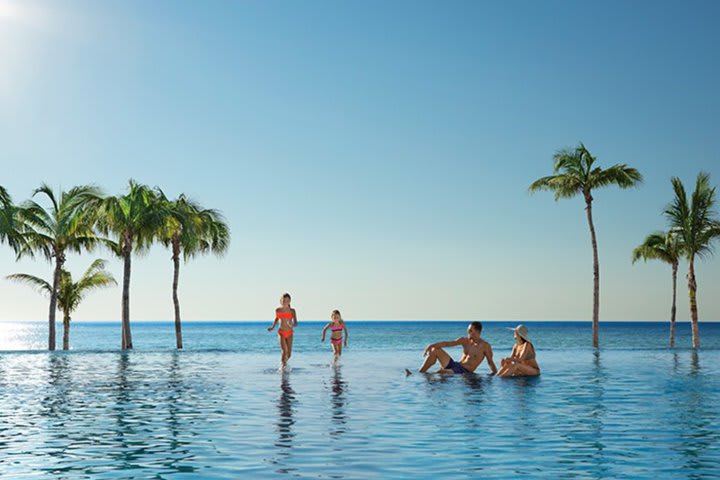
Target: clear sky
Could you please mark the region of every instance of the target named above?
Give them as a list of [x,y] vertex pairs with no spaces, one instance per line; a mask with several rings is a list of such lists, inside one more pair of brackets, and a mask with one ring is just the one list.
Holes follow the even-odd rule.
[[[270,318],[281,292],[291,291],[301,319],[324,319],[336,307],[349,319],[591,319],[592,255],[582,199],[554,202],[551,193],[527,194],[527,187],[535,178],[551,173],[553,152],[583,140],[603,166],[626,162],[643,172],[646,183],[636,190],[598,190],[594,210],[601,260],[601,320],[666,320],[669,314],[670,268],[662,264],[630,264],[630,252],[649,232],[666,226],[660,212],[671,197],[670,176],[677,175],[690,185],[701,169],[720,185],[720,93],[720,3],[712,1],[510,2],[353,1],[347,2],[48,1],[0,0],[0,181],[19,202],[44,180],[57,188],[95,182],[111,194],[123,193],[129,178],[164,189],[169,195],[183,193],[224,212],[232,230],[232,245],[225,258],[204,257],[182,266],[180,295],[185,320],[253,320]],[[172,319],[170,253],[159,247],[133,262],[131,316],[139,321]],[[47,300],[26,287],[0,280],[0,320],[41,320],[47,317]],[[720,320],[720,257],[698,264],[700,320]],[[120,312],[120,287],[91,295],[75,314],[77,320],[118,320]],[[50,277],[50,265],[42,261],[16,261],[5,245],[0,248],[0,274],[24,272]],[[67,266],[78,275],[96,257],[111,258],[107,251],[70,258]],[[689,318],[683,264],[678,297],[678,319]],[[112,258],[111,272],[122,279],[121,262]]]

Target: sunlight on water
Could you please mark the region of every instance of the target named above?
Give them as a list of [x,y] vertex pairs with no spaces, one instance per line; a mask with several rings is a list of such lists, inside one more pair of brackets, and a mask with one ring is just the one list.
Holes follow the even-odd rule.
[[46,325],[42,326],[36,323],[20,322],[0,322],[0,351],[15,350],[26,350],[43,349],[47,348],[46,329]]

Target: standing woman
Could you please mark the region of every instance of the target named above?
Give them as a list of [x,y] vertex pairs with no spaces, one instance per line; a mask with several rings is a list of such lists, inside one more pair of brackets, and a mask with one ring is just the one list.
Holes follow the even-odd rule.
[[298,323],[295,309],[290,307],[291,297],[289,293],[284,293],[280,300],[281,306],[276,309],[275,314],[275,318],[272,326],[267,329],[271,332],[279,322],[278,335],[282,354],[281,358],[282,366],[286,365],[292,354],[293,334],[293,329]]
[[523,325],[519,325],[513,329],[516,342],[509,357],[501,360],[501,367],[496,375],[503,377],[520,376],[536,376],[540,374],[540,369],[535,357],[535,350],[533,345],[528,338],[528,329]]
[[331,334],[330,340],[333,350],[335,360],[342,354],[343,343],[346,348],[347,346],[347,341],[348,333],[346,325],[340,314],[339,310],[333,310],[331,316],[331,322],[326,325],[323,330],[321,340],[323,343],[325,340],[327,330],[331,329]]

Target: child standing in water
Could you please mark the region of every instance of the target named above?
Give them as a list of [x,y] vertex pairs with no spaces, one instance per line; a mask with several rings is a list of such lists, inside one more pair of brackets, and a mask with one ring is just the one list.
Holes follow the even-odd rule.
[[[342,353],[343,343],[346,348],[347,346],[347,341],[348,333],[346,325],[340,314],[339,310],[333,310],[331,317],[331,321],[323,328],[321,341],[324,342],[327,330],[331,329],[331,338],[330,338],[335,358],[338,358]],[[343,332],[344,334],[344,343],[343,340]]]
[[293,327],[298,326],[296,311],[290,307],[291,297],[289,293],[284,293],[280,300],[281,306],[276,309],[275,314],[275,318],[272,326],[267,329],[271,332],[279,322],[278,335],[282,354],[281,359],[282,365],[285,366],[290,358],[292,353],[293,335]]

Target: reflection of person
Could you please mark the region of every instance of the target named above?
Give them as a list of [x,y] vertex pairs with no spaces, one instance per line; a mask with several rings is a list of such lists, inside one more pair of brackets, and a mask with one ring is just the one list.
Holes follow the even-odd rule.
[[293,335],[293,327],[298,326],[297,316],[295,310],[290,307],[291,298],[290,294],[286,293],[280,298],[281,307],[277,308],[275,314],[275,318],[272,326],[267,329],[271,332],[279,322],[278,335],[282,354],[281,358],[282,366],[286,365],[292,353]]
[[[482,329],[482,324],[478,321],[474,321],[469,324],[467,330],[467,337],[461,337],[453,341],[440,342],[429,345],[423,353],[427,357],[418,372],[424,373],[437,362],[441,367],[438,373],[450,374],[457,373],[473,373],[486,357],[488,365],[494,374],[497,370],[493,360],[493,354],[491,345],[480,337]],[[455,362],[443,348],[453,346],[463,346],[463,354],[460,361]],[[406,370],[406,374],[410,374],[410,370]]]
[[[279,447],[287,447],[280,449],[277,461],[281,467],[277,473],[287,473],[287,468],[282,468],[282,464],[286,464],[291,451],[289,448],[292,447],[293,440],[295,436],[293,429],[295,422],[296,393],[291,386],[288,371],[283,371],[281,375],[280,392],[277,402],[277,407],[278,417],[276,425],[278,434],[278,439],[275,445]],[[284,457],[285,461],[281,461]]]
[[330,435],[334,436],[338,436],[345,433],[345,425],[347,422],[347,417],[345,413],[345,391],[347,384],[342,378],[342,377],[339,365],[335,365],[333,373],[331,387],[331,403],[332,411],[331,416],[333,427],[330,432]]
[[528,338],[528,329],[523,325],[519,325],[513,329],[516,342],[511,352],[510,357],[502,359],[500,369],[496,374],[501,377],[520,376],[536,376],[540,374],[540,369],[535,357],[535,350],[533,345]]
[[[327,330],[331,329],[331,335],[330,339],[335,358],[339,357],[342,353],[343,343],[346,348],[347,344],[348,333],[346,325],[340,314],[339,310],[333,310],[331,317],[331,321],[323,328],[321,341],[324,342]],[[344,343],[343,340],[343,332],[344,334]]]

